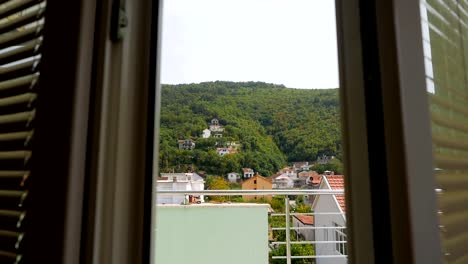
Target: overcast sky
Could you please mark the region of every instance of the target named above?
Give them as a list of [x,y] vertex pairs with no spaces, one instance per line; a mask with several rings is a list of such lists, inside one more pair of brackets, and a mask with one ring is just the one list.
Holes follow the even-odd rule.
[[165,0],[163,12],[162,83],[167,84],[192,83],[221,80],[228,81],[261,81],[285,85],[292,88],[338,88],[338,75],[336,29],[334,0]]

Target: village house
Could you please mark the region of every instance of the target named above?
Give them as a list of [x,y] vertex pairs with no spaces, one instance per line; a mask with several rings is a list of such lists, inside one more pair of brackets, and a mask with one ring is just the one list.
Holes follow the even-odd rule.
[[[204,191],[204,181],[202,177],[195,173],[161,173],[161,177],[157,178],[157,191],[166,191],[185,190]],[[181,194],[179,195],[157,195],[157,204],[180,204],[185,203],[204,202],[204,198],[203,195],[198,196],[186,195]]]
[[280,175],[290,177],[292,179],[297,179],[297,173],[295,169],[290,167],[286,167],[282,169],[277,173]]
[[211,120],[209,127],[209,129],[213,137],[218,138],[222,137],[223,135],[224,128],[220,124],[218,119],[215,118]]
[[207,139],[208,137],[209,139],[211,135],[211,131],[208,129],[204,129],[202,132],[202,138]]
[[[270,181],[266,178],[257,174],[251,178],[247,180],[242,183],[242,190],[271,190],[272,188],[272,182]],[[247,201],[250,200],[256,200],[261,198],[265,198],[269,200],[271,200],[272,196],[270,195],[261,196],[261,195],[257,196],[247,195],[243,195],[243,199]]]
[[230,147],[226,148],[222,147],[224,148],[217,148],[216,150],[217,152],[220,156],[224,156],[229,154],[233,154],[237,153],[237,150]]
[[312,229],[314,226],[314,216],[308,215],[294,215],[292,219],[292,227],[300,228],[302,229],[296,229],[296,233],[297,235],[296,240],[310,241],[314,241],[315,239],[315,231],[316,230]]
[[[345,214],[346,210],[345,199],[344,195],[318,195],[312,205],[312,210],[316,213],[314,221],[315,227],[335,227],[331,229],[316,229],[315,238],[318,241],[336,241],[338,242],[323,243],[317,244],[315,249],[316,255],[347,255],[347,250],[346,243],[347,239],[346,230],[346,219]],[[344,190],[344,179],[343,175],[323,175],[319,189],[330,190]],[[347,257],[344,258],[318,258],[316,264],[347,264]],[[326,214],[319,214],[321,213],[328,213]]]
[[254,175],[254,170],[250,168],[242,168],[243,174],[243,178],[245,179],[252,178]]
[[290,189],[294,187],[294,180],[284,174],[280,175],[275,177],[275,175],[272,180],[273,188],[274,189]]
[[311,165],[309,165],[309,162],[294,162],[293,165],[293,169],[297,171],[306,171],[310,170]]
[[235,172],[231,172],[227,174],[227,178],[229,182],[234,183],[239,181],[240,179],[240,174]]
[[183,140],[178,140],[178,145],[179,149],[184,150],[191,150],[195,149],[195,141],[194,141],[191,139],[187,139]]
[[318,157],[315,163],[317,164],[321,164],[322,165],[327,164],[334,159],[336,158],[333,156],[332,156],[323,155]]

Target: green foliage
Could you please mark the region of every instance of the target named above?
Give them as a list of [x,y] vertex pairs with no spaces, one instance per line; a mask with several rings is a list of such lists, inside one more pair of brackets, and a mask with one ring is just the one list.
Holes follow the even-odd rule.
[[[178,172],[189,169],[206,171],[209,175],[223,176],[230,171],[239,172],[242,167],[249,167],[265,176],[272,175],[289,162],[298,161],[314,161],[320,155],[328,155],[341,156],[341,146],[338,95],[337,89],[288,89],[283,86],[258,82],[223,82],[217,81],[197,84],[163,85],[162,92],[160,143],[160,167],[162,172],[174,171]],[[225,129],[222,139],[217,138],[201,139],[202,130],[208,128],[208,122],[213,118],[218,118]],[[239,153],[220,157],[216,152],[216,147],[223,145],[227,141],[240,141],[242,147]],[[178,150],[177,139],[191,138],[196,140],[196,149],[192,151]]]
[[[207,176],[205,184],[206,183],[208,191],[209,190],[229,190],[230,188],[229,184],[228,183],[224,178],[220,177]],[[223,202],[227,200],[227,197],[223,196],[212,196],[208,197],[211,198],[208,200],[214,201]]]
[[337,174],[343,174],[344,172],[344,168],[342,162],[336,158],[334,159],[332,159],[329,163],[325,164],[316,164],[311,168],[315,171],[320,174],[324,173],[324,171],[334,171],[336,175]]

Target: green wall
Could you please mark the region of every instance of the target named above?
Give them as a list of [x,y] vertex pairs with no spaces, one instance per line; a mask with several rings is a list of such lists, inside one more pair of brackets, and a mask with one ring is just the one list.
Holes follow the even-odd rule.
[[156,264],[221,264],[268,264],[268,221],[267,216],[268,206],[260,204],[202,204],[198,205],[157,205],[156,256]]

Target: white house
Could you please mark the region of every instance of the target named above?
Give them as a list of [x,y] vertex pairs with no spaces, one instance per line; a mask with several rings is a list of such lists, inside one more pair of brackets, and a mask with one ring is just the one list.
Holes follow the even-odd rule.
[[310,170],[311,164],[310,166],[309,162],[294,162],[293,164],[293,168],[297,171],[306,171]]
[[233,154],[237,153],[237,150],[230,147],[226,148],[217,148],[217,152],[220,156],[224,156],[229,154]]
[[284,174],[283,174],[274,178],[272,182],[273,184],[273,189],[289,189],[294,187],[294,180],[290,177]]
[[193,150],[195,147],[195,141],[194,141],[191,139],[187,139],[183,140],[178,140],[178,143],[179,149],[189,150]]
[[[161,173],[161,177],[157,179],[157,191],[166,190],[189,190],[200,191],[204,190],[204,181],[202,177],[195,173]],[[157,204],[181,204],[185,202],[204,202],[204,195],[198,196],[185,195],[187,196],[182,195],[157,195]]]
[[292,179],[297,179],[298,177],[297,171],[294,168],[286,167],[284,168],[279,171],[280,175],[283,175],[291,178]]
[[211,134],[211,131],[208,129],[204,129],[202,133],[202,138],[210,138]]
[[[344,195],[318,195],[315,199],[312,205],[312,210],[318,215],[315,215],[314,223],[316,228],[315,237],[316,241],[330,241],[330,243],[324,243],[316,244],[316,255],[338,255],[338,257],[332,258],[317,258],[316,263],[319,264],[347,264],[347,251],[346,244],[347,238],[346,234],[345,201]],[[344,180],[343,175],[323,175],[319,189],[335,190],[340,190],[344,189]],[[320,229],[320,227],[335,227],[331,229]],[[331,241],[343,241],[342,243]],[[319,214],[321,213],[328,213],[326,214]]]
[[227,178],[229,182],[236,182],[240,179],[240,175],[238,173],[234,172],[231,172],[227,174]]
[[[292,219],[292,226],[295,227],[304,228],[302,229],[296,229],[296,233],[297,235],[296,240],[310,241],[314,241],[315,239],[315,230],[313,229],[314,225],[314,216],[306,215],[294,215]],[[311,229],[305,229],[307,228],[311,228]]]
[[252,178],[254,175],[254,170],[250,168],[242,168],[243,174],[243,178],[245,179]]

